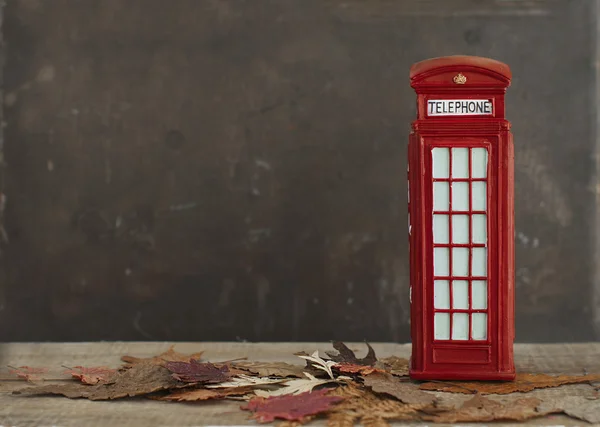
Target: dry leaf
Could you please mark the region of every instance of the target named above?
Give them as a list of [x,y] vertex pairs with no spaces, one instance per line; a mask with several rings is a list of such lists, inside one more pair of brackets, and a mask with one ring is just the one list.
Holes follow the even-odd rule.
[[[312,367],[320,370],[326,373],[331,379],[335,379],[332,371],[332,367],[336,365],[336,362],[330,360],[326,360],[320,357],[317,349],[311,356],[306,355],[302,355],[298,354],[298,357],[302,358],[310,362]],[[302,373],[305,375],[307,373]]]
[[501,403],[487,398],[480,395],[476,395],[471,399],[465,402],[460,408],[446,412],[433,416],[424,415],[422,419],[439,423],[456,423],[475,422],[506,421],[521,421],[553,413],[560,412],[560,410],[550,409],[540,411],[537,409],[541,402],[538,398],[522,398],[513,400],[505,403]]
[[42,381],[45,379],[40,375],[48,372],[48,368],[38,368],[26,366],[22,366],[20,367],[11,369],[9,372],[16,375],[18,378],[26,380],[28,382],[33,382]]
[[355,353],[351,350],[342,342],[338,341],[334,341],[332,345],[338,351],[338,355],[332,352],[325,352],[334,361],[339,363],[343,362],[361,365],[374,365],[377,361],[374,349],[367,342],[366,344],[368,348],[368,354],[364,358],[360,359],[356,358]]
[[288,379],[282,378],[256,377],[244,375],[240,375],[225,382],[216,384],[211,384],[204,386],[207,388],[223,388],[242,387],[246,387],[250,386],[252,387],[264,385],[277,384],[289,381]]
[[329,415],[327,419],[327,427],[354,427],[357,416],[353,414],[349,413],[336,412]]
[[161,365],[168,361],[175,362],[189,362],[192,360],[200,360],[203,351],[187,355],[174,351],[174,344],[168,350],[159,355],[148,358],[140,358],[132,356],[126,355],[121,357],[121,360],[129,364],[148,363],[153,364],[157,364]]
[[404,404],[394,399],[387,399],[379,396],[370,391],[360,388],[352,383],[343,387],[339,387],[333,390],[329,395],[345,397],[344,401],[337,405],[332,410],[332,414],[328,417],[337,417],[338,414],[351,415],[356,419],[360,419],[374,417],[378,417],[387,420],[416,420],[420,419],[420,414],[419,409],[422,409],[423,405],[418,405]]
[[600,425],[600,401],[592,395],[585,396],[569,395],[564,394],[553,398],[544,397],[542,404],[538,408],[539,411],[546,411],[555,409],[560,410],[567,415],[590,423],[596,425]]
[[179,390],[165,396],[156,397],[155,400],[172,401],[200,401],[212,399],[221,399],[230,396],[238,396],[247,394],[253,391],[252,387],[235,387],[237,388],[215,389],[205,389],[207,388],[184,390]]
[[291,395],[272,397],[267,398],[257,397],[250,400],[242,409],[249,410],[254,412],[252,418],[262,423],[272,422],[276,419],[281,419],[293,421],[297,421],[305,419],[305,417],[325,412],[330,409],[332,405],[343,400],[343,398],[336,396],[327,396],[328,390],[321,390],[313,392],[307,392],[295,395]]
[[557,387],[563,385],[581,383],[587,383],[600,380],[600,374],[581,376],[574,376],[564,375],[554,376],[543,374],[535,374],[519,373],[514,381],[506,382],[477,382],[445,381],[427,382],[420,385],[421,390],[439,391],[470,394],[474,393],[487,394],[508,394],[516,392],[526,392],[541,388]]
[[297,379],[289,380],[284,383],[282,388],[271,391],[266,391],[256,390],[256,395],[262,397],[267,397],[280,396],[289,394],[296,395],[312,391],[314,387],[315,387],[330,383],[337,383],[337,380],[327,379],[319,379],[308,373],[303,373],[308,379]]
[[76,366],[72,368],[65,371],[66,374],[70,375],[74,378],[79,379],[82,383],[90,385],[96,384],[100,382],[108,382],[113,375],[117,372],[117,370],[102,366],[103,367],[96,367],[88,368],[80,366]]
[[333,366],[335,367],[332,367],[342,373],[357,374],[363,375],[367,375],[375,373],[385,373],[385,371],[376,368],[371,366],[360,365],[348,363],[340,363]]
[[374,374],[361,377],[365,385],[377,393],[383,393],[394,397],[406,404],[422,405],[425,407],[433,405],[436,399],[433,395],[419,389],[418,385],[414,383],[403,381],[393,375],[385,373],[386,374]]
[[173,361],[165,362],[165,368],[172,372],[174,378],[183,382],[194,383],[220,383],[229,379],[231,375],[227,366],[218,367],[211,363],[200,363],[193,359],[189,362],[183,362]]
[[256,374],[262,377],[274,376],[283,377],[294,377],[303,378],[303,367],[282,362],[248,362],[247,361],[235,363],[233,366],[240,369]]
[[364,416],[361,420],[361,424],[365,427],[388,427],[390,426],[388,422],[384,419],[382,417],[376,416],[372,416],[366,415],[368,416]]
[[391,374],[398,376],[408,376],[409,368],[409,363],[408,359],[391,356],[391,357],[380,359],[376,362],[375,367],[383,370]]
[[34,395],[53,394],[63,395],[69,398],[86,398],[92,400],[106,400],[145,395],[156,391],[186,387],[176,380],[167,369],[159,365],[140,363],[116,373],[111,377],[110,384],[99,383],[95,385],[88,385],[74,382],[65,384],[52,384],[34,387],[30,387],[14,391],[14,394]]

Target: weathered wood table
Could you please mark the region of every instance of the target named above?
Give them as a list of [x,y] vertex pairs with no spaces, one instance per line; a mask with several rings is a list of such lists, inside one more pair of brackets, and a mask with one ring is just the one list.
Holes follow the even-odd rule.
[[[94,426],[141,426],[257,425],[248,418],[248,412],[239,410],[239,402],[232,401],[206,402],[185,404],[155,401],[143,398],[96,402],[80,399],[72,400],[60,397],[24,397],[12,395],[12,391],[25,385],[22,381],[0,381],[0,426],[75,426],[79,427]],[[14,343],[0,344],[0,366],[42,366],[46,367],[75,366],[119,366],[121,356],[126,354],[145,357],[156,355],[168,349],[172,343],[152,342],[97,342],[93,343]],[[542,345],[516,344],[515,349],[518,371],[554,374],[569,374],[600,373],[600,343],[582,344],[552,344]],[[292,354],[303,350],[309,352],[316,350],[323,352],[332,349],[330,343],[177,343],[174,349],[185,354],[204,350],[203,358],[215,362],[245,357],[250,360],[271,361],[281,361],[303,365],[303,361]],[[532,391],[528,395],[543,398],[562,399],[574,408],[584,403],[582,410],[600,414],[600,399],[595,401],[585,400],[590,392],[591,385],[582,384]],[[396,356],[409,357],[410,346],[405,344],[379,343],[373,345],[378,357]],[[560,415],[531,420],[522,424],[547,425],[590,425],[576,419]],[[357,351],[357,355],[364,354],[365,346],[361,343],[348,343],[350,348]],[[310,425],[323,425],[322,421]]]

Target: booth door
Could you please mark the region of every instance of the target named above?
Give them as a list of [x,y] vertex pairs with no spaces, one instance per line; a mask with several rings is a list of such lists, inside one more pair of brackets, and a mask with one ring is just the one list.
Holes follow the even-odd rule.
[[433,138],[426,146],[428,164],[425,191],[429,193],[425,198],[428,212],[424,221],[429,232],[426,247],[428,253],[426,291],[427,317],[426,321],[430,352],[426,357],[429,370],[438,371],[451,370],[486,371],[493,370],[496,365],[497,356],[495,335],[497,318],[494,308],[497,300],[495,273],[489,261],[495,257],[496,210],[490,200],[497,199],[493,193],[495,188],[493,168],[493,144],[483,138],[437,139]]

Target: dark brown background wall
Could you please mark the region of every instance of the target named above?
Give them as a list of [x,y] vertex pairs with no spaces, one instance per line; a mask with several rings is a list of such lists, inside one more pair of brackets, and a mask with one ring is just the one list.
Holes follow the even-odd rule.
[[101,339],[204,340],[409,340],[406,190],[405,173],[407,136],[415,102],[407,74],[412,63],[429,57],[459,53],[489,56],[509,63],[515,76],[507,98],[516,141],[517,214],[517,340],[522,341],[593,340],[598,306],[595,280],[596,180],[595,176],[596,74],[594,1],[482,1],[172,0],[7,0],[2,28],[6,51],[4,69],[4,227],[8,240],[1,243],[0,340],[97,340]]

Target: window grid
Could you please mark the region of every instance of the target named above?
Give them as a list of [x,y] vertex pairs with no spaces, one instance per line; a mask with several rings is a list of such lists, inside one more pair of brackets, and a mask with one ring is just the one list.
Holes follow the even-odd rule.
[[[485,309],[473,309],[472,296],[473,281],[485,281],[489,292],[489,284],[487,267],[485,276],[472,276],[473,248],[486,248],[489,237],[486,231],[486,243],[473,243],[473,215],[486,215],[486,225],[489,219],[489,206],[485,206],[486,210],[473,210],[473,182],[485,182],[486,194],[487,199],[487,181],[489,177],[487,173],[485,178],[473,178],[472,159],[472,149],[481,147],[460,147],[468,149],[468,178],[453,178],[452,168],[453,164],[452,157],[453,152],[452,147],[438,147],[448,149],[448,178],[432,178],[432,182],[448,182],[448,210],[433,210],[432,214],[438,214],[447,215],[448,221],[448,243],[433,243],[433,248],[448,248],[448,275],[433,275],[433,280],[446,280],[448,284],[448,290],[449,308],[434,308],[434,313],[448,313],[449,331],[448,340],[435,340],[439,341],[465,342],[482,340],[473,340],[473,328],[472,321],[474,313],[488,314],[489,303]],[[452,223],[452,215],[468,215],[468,243],[459,244],[453,242]],[[453,210],[452,203],[452,185],[456,182],[468,182],[468,210]],[[469,248],[468,263],[468,276],[453,275],[453,248]],[[453,283],[458,280],[468,281],[468,309],[454,309],[454,287]],[[453,319],[455,313],[463,313],[468,315],[468,339],[462,340],[453,339]],[[489,154],[486,148],[486,170],[489,160]],[[486,330],[488,329],[490,319],[487,315]],[[486,337],[483,341],[488,340],[488,333],[486,332]]]

